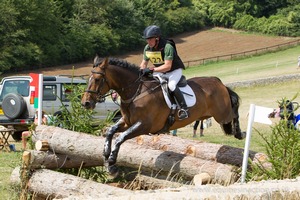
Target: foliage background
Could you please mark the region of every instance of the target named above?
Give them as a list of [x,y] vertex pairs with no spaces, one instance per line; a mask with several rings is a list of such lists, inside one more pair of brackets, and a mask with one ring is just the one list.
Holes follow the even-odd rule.
[[124,53],[136,49],[144,44],[142,33],[145,27],[151,24],[158,24],[162,29],[165,37],[169,37],[173,35],[189,31],[202,29],[208,26],[218,26],[268,34],[284,36],[300,36],[300,4],[298,0],[181,0],[62,0],[2,0],[0,4],[0,73],[34,69],[83,61],[94,57],[97,52],[101,56]]

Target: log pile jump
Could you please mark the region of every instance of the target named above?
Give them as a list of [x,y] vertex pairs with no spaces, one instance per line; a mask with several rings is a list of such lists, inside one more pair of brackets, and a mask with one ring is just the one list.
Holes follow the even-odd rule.
[[[149,184],[156,182],[153,177],[147,177],[140,174],[154,174],[155,178],[160,177],[172,177],[176,175],[189,184],[199,185],[210,183],[216,183],[226,186],[235,183],[239,178],[239,167],[241,166],[243,155],[243,149],[236,148],[223,145],[200,142],[167,135],[159,135],[157,136],[140,136],[134,139],[129,140],[122,144],[117,162],[118,167],[119,166],[140,170],[138,179]],[[103,166],[104,162],[102,154],[105,138],[98,136],[93,136],[88,134],[71,131],[57,127],[41,125],[36,127],[36,132],[31,136],[37,150],[24,151],[23,156],[23,163],[22,170],[33,171],[31,177],[24,177],[26,173],[21,173],[21,179],[26,179],[26,187],[30,192],[46,196],[64,198],[70,195],[77,195],[70,192],[67,185],[74,184],[81,187],[96,187],[104,190],[108,193],[114,189],[122,194],[129,193],[131,191],[97,183],[89,183],[93,181],[85,181],[81,178],[52,171],[58,169],[81,168],[86,167]],[[250,152],[249,158],[255,162],[266,162],[266,157],[263,153]],[[181,187],[183,183],[172,182],[165,180],[158,180],[157,183],[161,189],[163,184],[167,187]],[[12,180],[16,183],[25,181],[17,178],[12,176]],[[76,194],[84,196],[86,193],[78,190]],[[63,193],[57,192],[63,188],[67,191]],[[48,191],[43,189],[47,184]],[[48,180],[41,181],[42,177]]]

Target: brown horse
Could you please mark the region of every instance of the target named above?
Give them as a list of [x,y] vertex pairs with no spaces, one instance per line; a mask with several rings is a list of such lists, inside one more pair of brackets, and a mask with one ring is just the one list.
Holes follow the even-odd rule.
[[[160,84],[160,82],[156,81],[152,78],[146,77],[141,75],[139,67],[122,60],[114,58],[109,58],[102,59],[96,56],[89,80],[88,85],[81,102],[84,107],[89,109],[93,109],[98,99],[104,96],[112,89],[116,91],[120,95],[121,101],[120,110],[121,108],[122,117],[118,122],[108,129],[106,136],[106,140],[103,154],[108,164],[108,168],[111,173],[114,173],[116,169],[115,165],[121,144],[127,140],[143,134],[156,134],[165,131],[166,124],[170,113],[170,109],[165,102]],[[239,139],[243,139],[244,135],[240,130],[238,109],[239,107],[239,96],[233,91],[227,87],[216,77],[198,77],[189,79],[188,78],[187,82],[194,92],[196,97],[196,102],[194,106],[188,108],[190,116],[187,119],[179,120],[177,114],[173,124],[168,127],[167,131],[183,127],[197,120],[201,120],[212,117],[219,123],[226,134],[233,135]],[[117,132],[122,132],[118,137],[112,150],[111,146],[113,135]]]

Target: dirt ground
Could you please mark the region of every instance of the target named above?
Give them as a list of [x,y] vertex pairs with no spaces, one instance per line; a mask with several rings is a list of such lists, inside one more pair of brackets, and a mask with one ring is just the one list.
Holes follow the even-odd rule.
[[[280,44],[284,44],[297,38],[277,37],[248,34],[238,31],[221,28],[213,28],[210,29],[181,34],[173,38],[176,43],[178,52],[181,58],[184,62],[206,58],[238,53],[272,46]],[[34,73],[42,73],[45,75],[71,75],[73,65],[75,70],[73,75],[84,75],[89,74],[92,66],[92,62],[93,58],[91,58],[90,62],[76,63],[62,66],[52,67],[34,71]],[[142,48],[124,55],[114,55],[114,57],[126,59],[129,62],[139,65],[141,61],[143,48]],[[25,71],[13,75],[27,75],[30,71]]]

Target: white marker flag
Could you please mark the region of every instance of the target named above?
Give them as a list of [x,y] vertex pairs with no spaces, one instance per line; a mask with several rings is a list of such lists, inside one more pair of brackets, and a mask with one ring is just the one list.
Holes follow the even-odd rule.
[[245,181],[246,172],[247,168],[249,152],[250,142],[251,137],[252,127],[253,122],[264,123],[262,124],[267,124],[271,125],[273,123],[272,122],[268,117],[268,116],[272,111],[273,113],[273,108],[269,108],[265,107],[257,106],[253,104],[250,105],[248,120],[248,124],[247,128],[245,145],[243,159],[242,169],[241,182],[244,183]]
[[268,117],[268,115],[272,112],[273,112],[274,109],[272,108],[263,107],[259,106],[255,106],[254,121],[255,122],[271,125],[272,123],[272,122]]

